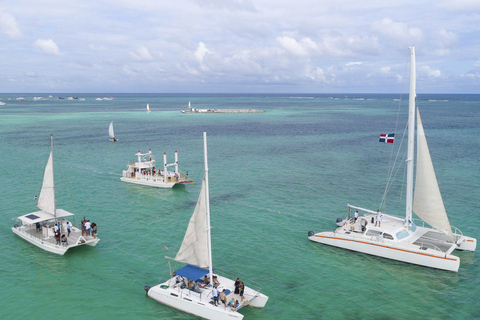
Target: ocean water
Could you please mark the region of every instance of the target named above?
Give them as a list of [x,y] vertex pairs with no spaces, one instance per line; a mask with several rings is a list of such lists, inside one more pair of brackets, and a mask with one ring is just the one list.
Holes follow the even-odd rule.
[[[169,276],[164,246],[170,246],[168,256],[174,256],[179,248],[198,196],[203,175],[203,151],[202,132],[207,132],[212,223],[213,260],[215,268],[245,280],[247,285],[258,283],[270,298],[264,309],[244,308],[240,311],[249,319],[480,319],[480,263],[477,253],[456,252],[462,263],[457,274],[383,259],[310,242],[306,232],[334,230],[336,218],[346,216],[347,203],[373,209],[379,208],[393,151],[392,145],[378,142],[379,134],[397,132],[395,147],[399,146],[405,125],[407,97],[400,103],[398,95],[270,95],[216,95],[116,94],[113,100],[94,100],[109,95],[77,94],[86,100],[32,100],[33,94],[0,94],[6,104],[0,107],[1,218],[0,223],[0,307],[2,319],[192,319],[196,318],[145,297],[144,285],[154,285]],[[417,99],[439,183],[451,224],[473,237],[480,238],[479,218],[480,95],[419,95]],[[54,134],[57,206],[76,213],[78,223],[83,215],[97,223],[101,240],[95,248],[81,247],[59,256],[45,252],[14,235],[11,230],[16,217],[36,210],[34,196],[39,193],[50,146],[49,134]],[[171,163],[178,149],[180,169],[188,172],[195,184],[166,190],[122,183],[119,179],[122,171],[138,150],[146,151],[150,148],[160,163],[164,151]],[[182,114],[179,110],[187,108],[188,100],[197,108],[252,108],[266,111],[259,114]],[[404,196],[399,195],[404,178],[400,169],[387,201],[389,213],[404,215]],[[108,142],[108,124],[113,120],[118,143]],[[15,101],[22,95],[27,101]],[[146,112],[147,102],[153,112]]]

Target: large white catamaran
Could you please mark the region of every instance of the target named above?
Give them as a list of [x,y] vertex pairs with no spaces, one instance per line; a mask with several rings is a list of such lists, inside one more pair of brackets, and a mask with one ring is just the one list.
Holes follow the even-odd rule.
[[[63,255],[71,248],[83,245],[95,246],[101,240],[93,234],[82,233],[82,229],[73,226],[72,221],[66,219],[74,216],[74,214],[62,209],[56,209],[53,158],[53,135],[51,135],[51,151],[45,169],[42,187],[38,198],[37,207],[41,210],[18,217],[18,221],[11,230],[25,240],[42,249],[53,253]],[[55,228],[59,229],[62,239],[55,238]],[[70,233],[68,236],[68,229],[70,229]]]
[[207,319],[243,319],[243,315],[238,312],[241,308],[248,305],[254,307],[264,307],[268,300],[267,296],[245,285],[242,298],[239,293],[235,293],[235,281],[223,276],[216,275],[219,285],[217,290],[222,293],[224,289],[229,302],[232,298],[240,304],[226,307],[220,302],[220,306],[215,306],[213,299],[213,292],[212,281],[206,285],[203,280],[207,274],[211,280],[214,277],[212,259],[209,192],[206,133],[204,133],[204,147],[205,175],[198,200],[179,251],[173,260],[188,264],[173,273],[171,272],[170,279],[153,287],[145,286],[148,296],[164,304],[188,313]]
[[[456,227],[453,232],[446,212],[438,185],[418,109],[416,110],[417,120],[417,155],[415,188],[414,192],[414,157],[416,84],[415,69],[415,50],[411,47],[410,85],[409,100],[407,162],[406,213],[405,219],[378,211],[374,211],[348,204],[348,218],[338,223],[339,227],[333,232],[308,233],[308,238],[312,241],[395,260],[428,267],[457,272],[460,265],[460,258],[452,254],[453,250],[475,251],[477,239],[463,235]],[[414,224],[412,215],[413,211],[423,222],[423,226]],[[357,219],[350,217],[351,208],[362,213]]]

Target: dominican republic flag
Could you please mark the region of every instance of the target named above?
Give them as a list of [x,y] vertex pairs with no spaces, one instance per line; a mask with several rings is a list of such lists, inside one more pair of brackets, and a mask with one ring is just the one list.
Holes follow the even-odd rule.
[[393,134],[381,134],[380,137],[379,142],[388,143],[394,143],[394,138],[395,134],[391,133]]

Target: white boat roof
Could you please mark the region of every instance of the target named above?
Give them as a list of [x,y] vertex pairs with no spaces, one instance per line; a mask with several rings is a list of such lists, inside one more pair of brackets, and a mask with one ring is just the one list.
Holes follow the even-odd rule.
[[[50,213],[49,213],[42,211],[36,211],[38,212],[33,212],[19,217],[17,218],[27,224],[34,224],[38,222],[41,222],[49,220],[55,218],[55,216]],[[70,216],[74,216],[74,214],[62,209],[56,209],[56,217],[57,218],[60,218]]]

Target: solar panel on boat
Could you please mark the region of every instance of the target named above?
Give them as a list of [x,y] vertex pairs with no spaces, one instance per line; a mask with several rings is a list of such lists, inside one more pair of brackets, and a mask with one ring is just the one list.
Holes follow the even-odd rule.
[[40,217],[34,214],[29,214],[31,215],[25,216],[25,217],[31,220],[34,220],[39,218]]

